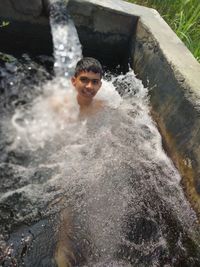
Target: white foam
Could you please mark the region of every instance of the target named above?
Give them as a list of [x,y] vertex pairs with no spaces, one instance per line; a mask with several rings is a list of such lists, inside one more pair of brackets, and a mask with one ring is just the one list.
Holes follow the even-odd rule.
[[113,108],[117,108],[122,103],[122,99],[118,92],[116,90],[112,82],[109,82],[105,80],[103,80],[102,83],[102,87],[98,92],[96,96],[96,98],[97,98],[106,102],[108,106],[112,107]]
[[66,126],[73,122],[77,120],[79,113],[79,107],[76,100],[76,95],[75,90],[71,87],[70,83],[67,79],[59,78],[55,78],[55,79],[45,84],[43,90],[43,94],[34,99],[33,103],[27,108],[16,109],[15,113],[12,118],[11,122],[16,131],[16,137],[13,146],[21,145],[22,142],[25,145],[30,149],[34,150],[40,147],[44,147],[46,141],[52,140],[55,136],[57,134],[66,128]]
[[[133,219],[145,216],[146,223],[151,222],[156,228],[158,233],[155,238],[143,242],[140,253],[145,253],[144,249],[149,247],[155,249],[160,246],[165,246],[166,239],[162,234],[162,230],[157,225],[157,217],[162,218],[162,209],[163,201],[167,206],[168,212],[173,212],[173,218],[177,216],[177,220],[188,227],[195,218],[179,184],[180,176],[170,160],[163,151],[160,135],[154,123],[149,115],[148,96],[148,90],[142,86],[141,82],[136,80],[134,73],[130,72],[126,75],[118,77],[118,91],[128,86],[128,89],[122,99],[111,82],[104,81],[101,93],[96,96],[107,102],[106,106],[101,112],[82,121],[77,120],[67,121],[60,117],[60,113],[53,112],[49,103],[49,99],[55,98],[63,104],[64,113],[70,118],[77,118],[79,113],[75,90],[71,86],[70,81],[58,78],[47,83],[44,88],[44,94],[35,100],[29,108],[22,113],[17,110],[11,121],[16,131],[16,147],[29,149],[38,158],[42,159],[37,166],[59,166],[51,177],[46,181],[45,186],[51,188],[51,197],[61,189],[66,209],[70,206],[77,219],[75,232],[85,231],[89,228],[91,245],[93,252],[92,258],[96,255],[102,255],[100,261],[110,260],[116,252],[120,244],[127,244],[134,249],[139,249],[134,242],[126,241],[123,235],[122,224],[129,224],[129,216],[126,220],[127,213]],[[34,200],[39,190],[32,194],[31,191],[39,188],[29,186],[27,195],[34,195]],[[70,108],[65,103],[63,99],[71,92]],[[49,197],[47,189],[43,196],[38,196],[39,199],[43,198],[45,203]],[[44,149],[41,156],[37,150],[41,145]],[[88,259],[92,266],[94,259]]]

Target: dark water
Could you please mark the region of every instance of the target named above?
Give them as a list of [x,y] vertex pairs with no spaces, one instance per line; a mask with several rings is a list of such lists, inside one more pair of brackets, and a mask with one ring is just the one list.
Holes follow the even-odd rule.
[[[104,82],[101,93],[98,97],[107,101],[104,108],[95,114],[68,122],[52,111],[48,101],[52,95],[62,98],[63,94],[71,92],[70,83],[59,78],[55,78],[46,66],[51,65],[51,59],[42,57],[36,61],[25,56],[17,60],[13,58],[11,63],[1,63],[0,72],[0,112],[1,116],[0,129],[0,234],[0,266],[144,266],[200,266],[200,249],[199,226],[195,215],[184,195],[180,183],[180,176],[170,160],[163,151],[161,138],[149,114],[148,90],[137,80],[132,72]],[[64,114],[76,115],[76,104],[71,97],[73,109],[64,108]],[[122,99],[117,92],[121,93]]]

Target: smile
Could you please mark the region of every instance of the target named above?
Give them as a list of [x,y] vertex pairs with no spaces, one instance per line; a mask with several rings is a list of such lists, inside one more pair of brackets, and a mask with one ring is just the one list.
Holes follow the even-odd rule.
[[95,94],[95,92],[90,90],[84,89],[82,91],[83,94],[89,97],[93,97]]

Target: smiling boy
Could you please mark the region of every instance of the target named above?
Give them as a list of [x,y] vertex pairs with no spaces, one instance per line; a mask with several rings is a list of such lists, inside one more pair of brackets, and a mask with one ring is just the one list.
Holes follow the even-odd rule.
[[[71,81],[73,85],[77,92],[77,101],[81,109],[87,108],[87,107],[91,106],[94,97],[97,93],[101,87],[102,83],[101,78],[102,80],[103,72],[102,67],[99,61],[91,57],[85,57],[77,62],[74,75],[71,79]],[[96,103],[97,105],[97,100]]]
[[[84,117],[89,115],[94,114],[104,105],[103,101],[94,98],[97,93],[101,87],[102,83],[103,70],[101,65],[99,61],[91,57],[85,57],[80,60],[77,63],[73,77],[71,78],[71,82],[76,92],[76,98],[79,108],[79,118]],[[62,97],[56,96],[51,97],[50,102],[49,100],[51,106],[56,113],[62,118],[70,121],[73,116],[71,109],[75,106],[73,102],[74,100],[69,97],[69,92]]]

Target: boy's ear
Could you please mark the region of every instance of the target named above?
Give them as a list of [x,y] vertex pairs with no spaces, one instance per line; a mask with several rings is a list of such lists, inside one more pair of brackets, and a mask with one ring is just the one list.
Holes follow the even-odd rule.
[[76,80],[75,76],[74,75],[71,79],[72,85],[75,86]]

